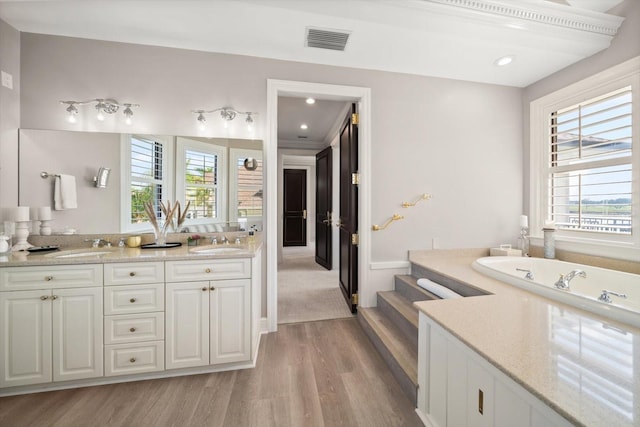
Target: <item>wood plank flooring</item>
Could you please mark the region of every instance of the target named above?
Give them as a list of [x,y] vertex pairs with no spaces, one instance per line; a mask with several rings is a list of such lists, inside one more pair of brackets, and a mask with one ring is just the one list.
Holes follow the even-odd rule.
[[313,426],[365,426],[369,427],[422,426],[413,408],[377,352],[362,331],[355,318],[281,325],[278,332],[263,336],[256,368],[237,371],[126,383],[0,398],[0,426],[18,427],[23,426],[223,426],[235,427],[264,426],[284,427]]

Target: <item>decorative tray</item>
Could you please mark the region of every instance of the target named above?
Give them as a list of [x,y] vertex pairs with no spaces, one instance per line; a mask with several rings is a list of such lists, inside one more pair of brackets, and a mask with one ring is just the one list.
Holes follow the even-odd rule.
[[182,246],[182,243],[178,242],[168,242],[163,245],[159,245],[155,243],[150,243],[141,245],[140,248],[143,249],[158,249],[173,248]]

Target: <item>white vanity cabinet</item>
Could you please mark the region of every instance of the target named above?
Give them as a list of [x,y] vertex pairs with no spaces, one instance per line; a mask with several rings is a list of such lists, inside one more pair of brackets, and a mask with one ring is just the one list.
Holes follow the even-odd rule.
[[418,395],[417,412],[428,427],[483,427],[487,426],[504,427],[569,427],[570,423],[433,321],[423,313],[420,313],[419,324]]
[[103,375],[103,334],[102,325],[103,309],[102,286],[102,265],[81,265],[77,266],[11,267],[0,269],[0,388],[45,383],[53,381],[65,381],[99,377]]
[[166,263],[167,282],[166,289],[166,369],[172,369],[236,362],[249,361],[251,357],[252,316],[251,311],[251,259],[217,259],[213,260],[181,261],[170,261]]
[[104,329],[105,377],[164,371],[164,293],[164,262],[111,263],[104,266],[104,294],[105,306]]

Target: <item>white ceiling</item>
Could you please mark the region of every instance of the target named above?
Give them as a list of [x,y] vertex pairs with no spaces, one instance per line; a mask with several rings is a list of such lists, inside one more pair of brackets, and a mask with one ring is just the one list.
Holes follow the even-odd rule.
[[[102,0],[50,1],[0,1],[0,18],[20,31],[235,54],[321,64],[424,75],[520,87],[526,86],[607,47],[623,19],[603,13],[623,0],[296,0]],[[350,31],[350,38],[344,52],[306,47],[304,41],[306,27]],[[512,55],[516,58],[510,66],[496,67],[493,61],[505,55]],[[286,140],[294,136],[294,128],[287,130]],[[331,121],[326,115],[321,120]]]

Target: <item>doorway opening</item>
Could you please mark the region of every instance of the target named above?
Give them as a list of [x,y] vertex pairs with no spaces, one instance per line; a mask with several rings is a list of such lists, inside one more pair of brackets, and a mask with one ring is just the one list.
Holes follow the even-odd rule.
[[[336,296],[337,306],[344,311],[332,318],[350,315],[349,307],[340,293],[338,271],[333,264],[333,270],[328,270],[326,265],[317,261],[318,248],[316,248],[319,224],[325,224],[333,219],[333,227],[329,227],[331,234],[339,234],[336,225],[339,200],[329,212],[318,202],[320,210],[316,209],[315,202],[307,205],[307,218],[308,234],[312,235],[305,246],[283,246],[283,207],[280,203],[283,190],[281,172],[284,168],[285,162],[295,161],[304,163],[305,154],[310,167],[316,168],[315,156],[325,147],[318,147],[313,153],[301,153],[295,148],[278,146],[278,121],[279,117],[278,102],[280,97],[304,98],[313,97],[320,100],[339,101],[346,107],[356,103],[360,116],[359,138],[356,143],[359,149],[359,172],[361,179],[357,194],[357,203],[362,207],[357,213],[357,223],[362,231],[369,227],[368,211],[369,189],[367,183],[369,172],[369,148],[363,147],[369,143],[370,92],[368,88],[268,80],[268,135],[265,147],[265,153],[269,166],[267,172],[267,191],[279,197],[267,197],[267,220],[266,235],[267,257],[267,327],[269,331],[277,331],[279,301],[278,297],[279,289],[286,286],[287,276],[294,276],[300,282],[302,272],[310,274],[309,284],[320,280],[324,276],[328,276],[337,292]],[[368,291],[366,285],[367,272],[364,266],[368,264],[369,256],[368,232],[360,237],[358,246],[362,254],[357,259],[356,271],[362,284],[358,292],[361,302]],[[328,266],[338,258],[339,236],[336,240],[329,261],[325,253],[324,262],[330,261]],[[308,300],[312,307],[302,311],[311,311],[315,303],[323,298],[313,296]],[[334,142],[335,148],[339,148],[339,129]],[[340,185],[335,178],[333,186]],[[305,164],[297,165],[304,170]],[[315,171],[308,178],[315,177]],[[323,243],[317,246],[326,248]],[[327,213],[334,217],[328,219]],[[315,200],[316,187],[313,191]]]

